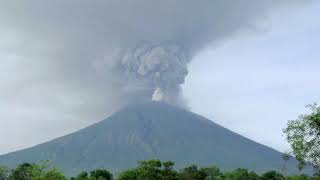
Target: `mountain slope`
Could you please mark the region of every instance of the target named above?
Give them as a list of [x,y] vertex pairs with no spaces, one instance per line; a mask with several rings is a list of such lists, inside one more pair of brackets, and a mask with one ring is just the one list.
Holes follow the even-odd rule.
[[[134,167],[139,160],[158,158],[164,160],[171,160],[175,161],[178,168],[194,163],[202,166],[209,165],[215,165],[225,169],[231,169],[240,167],[247,168],[258,171],[264,171],[272,169],[281,169],[284,164],[281,157],[281,153],[243,137],[220,126],[200,116],[182,109],[159,103],[148,103],[142,104],[131,105],[121,110],[105,120],[74,133],[34,147],[27,149],[0,156],[0,165],[14,166],[22,162],[33,162],[43,160],[51,160],[53,164],[58,166],[68,174],[73,174],[77,173],[81,170],[88,170],[96,168],[107,168],[116,171]],[[289,164],[291,172],[295,171],[294,167],[297,162],[291,161]]]

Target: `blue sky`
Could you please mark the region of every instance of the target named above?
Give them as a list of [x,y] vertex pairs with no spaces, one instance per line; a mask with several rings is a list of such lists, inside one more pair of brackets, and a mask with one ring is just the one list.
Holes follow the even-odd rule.
[[250,32],[229,40],[216,46],[209,47],[198,55],[190,65],[190,74],[184,87],[184,92],[188,99],[192,110],[212,119],[222,125],[259,142],[283,151],[289,148],[282,134],[282,130],[288,120],[294,119],[300,114],[305,112],[304,105],[315,102],[320,102],[320,34],[320,21],[317,20],[320,15],[320,2],[311,7],[309,6],[298,12],[293,9],[278,12],[264,21],[254,33]]

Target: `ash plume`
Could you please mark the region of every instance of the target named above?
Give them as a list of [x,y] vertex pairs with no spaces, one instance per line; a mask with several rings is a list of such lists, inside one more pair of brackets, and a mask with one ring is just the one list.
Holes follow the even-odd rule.
[[145,44],[140,45],[135,48],[123,51],[118,62],[119,62],[119,70],[125,77],[127,83],[138,87],[141,91],[145,91],[152,100],[156,101],[160,101],[172,104],[182,103],[179,95],[181,90],[179,85],[183,84],[188,73],[187,64],[191,59],[186,53],[180,45],[167,43],[155,44],[143,43]]
[[125,104],[140,101],[161,101],[180,106],[185,106],[181,91],[181,87],[188,73],[187,65],[196,54],[211,43],[216,45],[233,36],[249,29],[254,29],[258,23],[265,18],[267,14],[276,8],[292,2],[287,1],[245,0],[113,0],[79,0],[75,1],[61,0],[48,1],[36,0],[23,1],[19,0],[0,0],[0,36],[4,41],[0,42],[1,52],[14,56],[17,64],[22,64],[18,72],[29,72],[23,75],[23,84],[19,81],[12,87],[8,87],[4,90],[5,98],[12,103],[16,94],[24,94],[25,99],[20,99],[20,104],[24,104],[28,107],[41,107],[47,103],[50,109],[69,114],[77,114],[83,118],[100,118],[106,111],[111,112]]

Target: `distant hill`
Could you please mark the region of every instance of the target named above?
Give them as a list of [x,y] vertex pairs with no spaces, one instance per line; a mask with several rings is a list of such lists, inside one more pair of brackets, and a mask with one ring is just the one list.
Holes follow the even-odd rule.
[[[281,170],[284,164],[281,153],[273,149],[257,143],[231,131],[203,117],[185,110],[164,104],[158,103],[146,103],[144,104],[137,104],[128,106],[103,121],[71,134],[37,146],[23,150],[0,156],[0,165],[5,165],[11,167],[23,162],[37,162],[41,160],[51,160],[53,164],[57,166],[70,175],[80,172],[82,170],[90,170],[96,168],[106,168],[115,171],[122,170],[136,166],[137,161],[156,158],[163,160],[172,160],[176,162],[176,167],[180,168],[187,165],[196,164],[203,166],[214,165],[227,170],[242,167],[261,172],[273,169]],[[296,161],[292,159],[289,163],[289,170],[291,173],[296,172]]]

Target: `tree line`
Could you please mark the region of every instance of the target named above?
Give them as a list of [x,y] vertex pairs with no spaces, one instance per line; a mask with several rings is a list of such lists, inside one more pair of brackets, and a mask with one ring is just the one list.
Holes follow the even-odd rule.
[[150,160],[146,161],[140,161],[136,168],[125,170],[114,176],[112,172],[105,169],[96,169],[89,172],[84,171],[73,177],[68,178],[57,168],[49,166],[47,161],[38,164],[32,163],[25,163],[21,164],[14,169],[10,170],[4,167],[0,167],[0,180],[320,180],[320,176],[297,175],[293,176],[286,176],[279,172],[275,171],[269,171],[262,174],[259,174],[249,170],[240,168],[232,171],[222,171],[217,167],[214,166],[210,167],[199,167],[196,165],[192,165],[184,168],[178,171],[174,169],[174,162],[171,161]]

